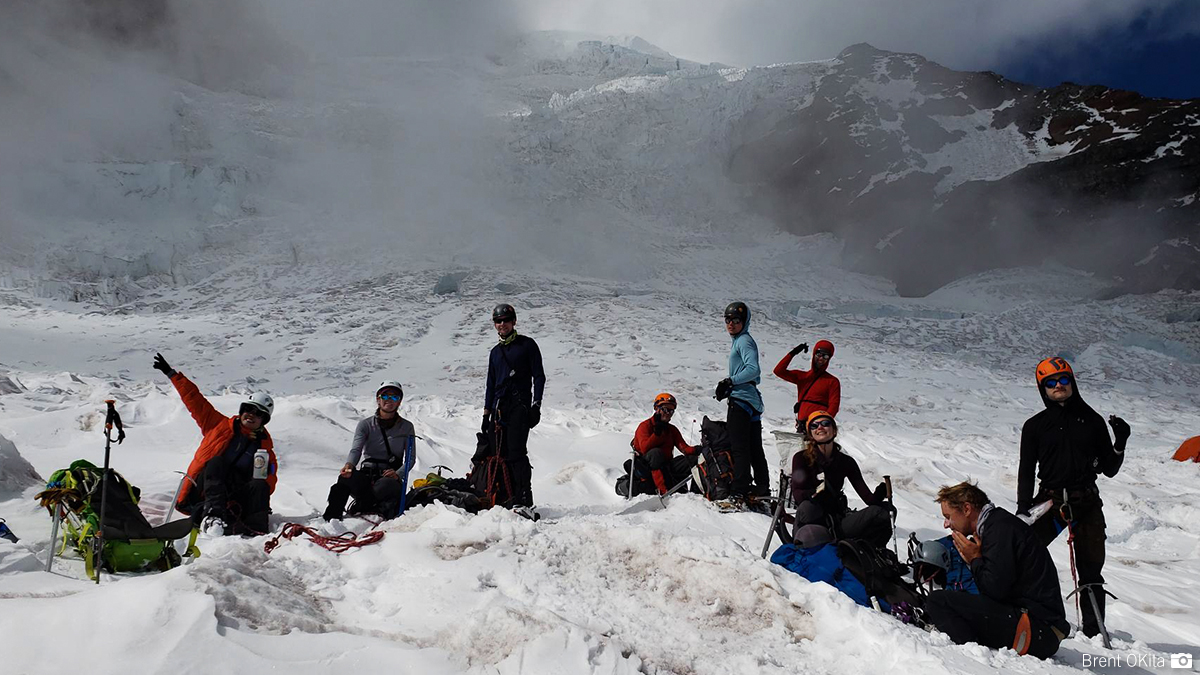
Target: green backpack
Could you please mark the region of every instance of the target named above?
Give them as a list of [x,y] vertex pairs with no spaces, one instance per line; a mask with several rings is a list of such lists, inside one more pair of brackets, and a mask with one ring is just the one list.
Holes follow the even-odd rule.
[[[182,558],[172,545],[175,540],[189,537],[187,556],[199,557],[199,550],[195,547],[196,533],[190,520],[183,519],[157,527],[151,526],[139,509],[140,490],[130,484],[115,470],[109,469],[104,508],[103,547],[100,553],[101,568],[109,572],[135,572],[172,569],[182,563]],[[61,554],[70,546],[84,559],[89,578],[96,579],[95,548],[100,530],[100,499],[103,471],[90,462],[82,459],[52,474],[45,490],[34,497],[53,515],[57,512],[62,524],[62,543],[52,555]]]

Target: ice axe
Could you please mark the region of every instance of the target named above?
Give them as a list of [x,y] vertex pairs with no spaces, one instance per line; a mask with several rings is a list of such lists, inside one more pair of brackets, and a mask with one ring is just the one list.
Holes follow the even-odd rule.
[[667,498],[685,487],[692,478],[690,474],[674,486],[663,495],[650,498],[629,507],[616,515],[628,515],[641,512],[646,512],[659,510],[665,508]]
[[[104,543],[104,527],[106,511],[106,497],[108,476],[110,469],[110,458],[111,444],[115,440],[119,446],[125,438],[122,421],[115,407],[115,400],[107,399],[105,403],[107,407],[104,431],[106,442],[101,484],[99,525],[96,532],[94,547],[94,568],[96,572],[96,583],[99,584],[102,555]],[[117,437],[113,437],[112,433],[114,426],[117,431]]]
[[890,475],[886,475],[883,477],[886,493],[886,498],[891,508],[892,512],[893,546],[894,552],[898,559],[898,548],[896,530],[896,524],[897,512],[894,504],[892,483]]

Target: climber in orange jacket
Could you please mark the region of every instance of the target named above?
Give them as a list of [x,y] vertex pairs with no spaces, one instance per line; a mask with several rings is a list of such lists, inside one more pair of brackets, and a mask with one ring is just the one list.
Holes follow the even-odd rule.
[[265,393],[256,392],[241,404],[238,415],[226,417],[216,410],[190,380],[170,367],[161,354],[156,354],[153,367],[168,376],[201,431],[203,438],[187,470],[187,475],[175,505],[176,509],[187,515],[208,534],[260,534],[268,531],[269,500],[277,482],[277,461],[270,435],[265,428],[273,411],[273,399]]
[[[672,485],[685,478],[698,460],[700,449],[687,444],[678,428],[670,422],[677,406],[676,398],[668,393],[662,393],[655,397],[653,416],[639,424],[631,445],[648,467],[655,486],[659,494],[665,494]],[[679,449],[684,455],[679,457],[672,456],[675,449]]]
[[805,422],[812,413],[823,410],[836,419],[840,405],[840,381],[826,370],[834,353],[834,346],[829,340],[820,340],[814,345],[810,371],[788,370],[791,361],[796,354],[808,350],[807,344],[798,345],[785,355],[775,367],[773,372],[776,376],[797,386],[797,402],[794,408],[797,421],[797,433],[806,434]]

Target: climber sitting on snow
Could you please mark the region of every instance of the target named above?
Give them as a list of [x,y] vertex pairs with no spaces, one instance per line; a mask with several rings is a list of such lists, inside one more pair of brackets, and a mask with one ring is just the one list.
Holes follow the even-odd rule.
[[153,367],[168,376],[201,431],[203,438],[187,470],[187,475],[175,505],[176,509],[187,515],[208,534],[260,534],[268,531],[269,500],[277,481],[277,463],[272,440],[265,427],[273,411],[273,399],[265,393],[256,392],[241,404],[238,415],[226,417],[215,409],[188,378],[171,368],[161,354],[156,354]]
[[[664,494],[675,484],[687,477],[692,467],[696,465],[701,449],[686,444],[678,428],[670,423],[677,406],[676,398],[668,393],[661,393],[654,399],[654,415],[640,423],[631,442],[631,446],[638,454],[638,463],[643,471],[648,471],[658,494]],[[684,454],[677,457],[673,456],[674,449],[678,449]],[[630,467],[635,470],[640,467]],[[635,493],[637,487],[635,478]]]

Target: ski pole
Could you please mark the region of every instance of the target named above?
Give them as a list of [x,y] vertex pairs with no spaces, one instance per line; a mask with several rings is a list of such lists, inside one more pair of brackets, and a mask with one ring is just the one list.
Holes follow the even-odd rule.
[[[105,401],[107,407],[104,431],[106,441],[104,463],[101,484],[100,507],[100,518],[95,537],[96,541],[94,555],[95,555],[94,566],[96,573],[95,583],[99,584],[104,538],[103,534],[106,511],[106,498],[108,475],[110,468],[110,452],[112,440],[116,440],[118,445],[122,443],[125,437],[121,420],[115,408],[115,400],[109,399]],[[112,430],[115,425],[118,433],[116,438],[112,438]]]
[[788,491],[788,484],[786,474],[780,471],[780,484],[778,497],[778,501],[762,551],[761,558],[765,559],[774,535],[776,527],[782,516]]
[[896,524],[897,512],[894,504],[892,484],[890,474],[883,477],[884,480],[887,500],[892,509],[893,548],[898,559],[898,550],[896,530]]

